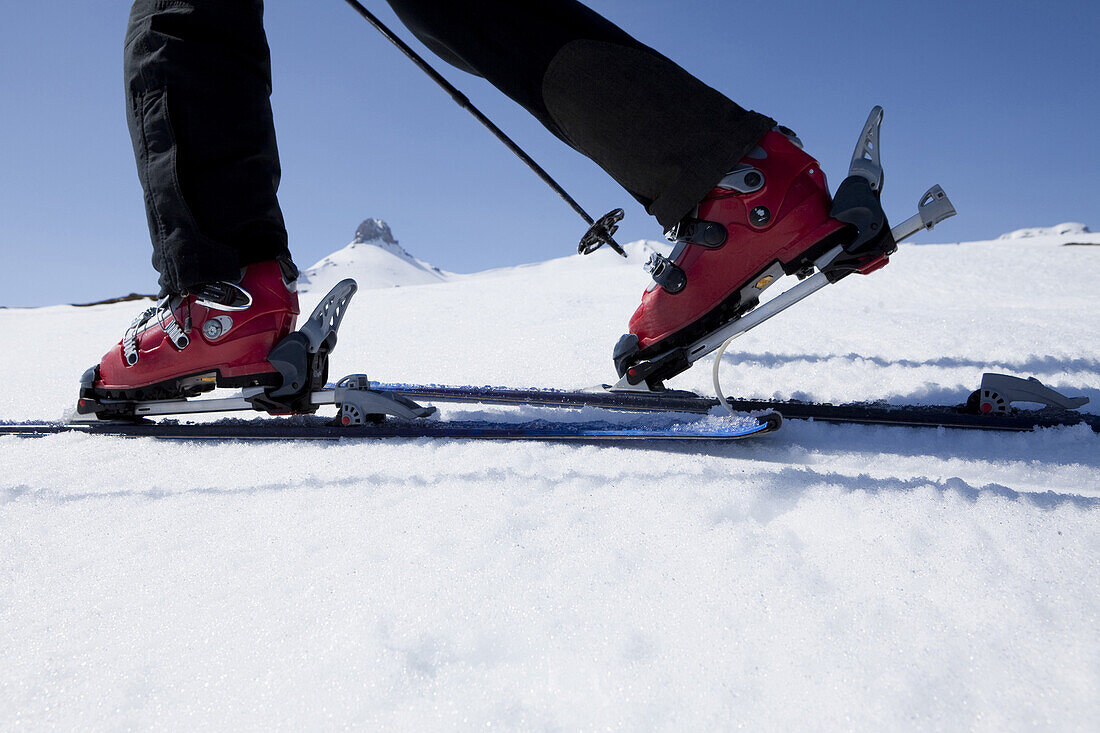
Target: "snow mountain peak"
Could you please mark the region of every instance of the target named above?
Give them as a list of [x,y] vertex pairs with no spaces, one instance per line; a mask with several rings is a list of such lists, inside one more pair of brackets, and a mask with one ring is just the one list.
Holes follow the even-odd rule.
[[426,264],[418,260],[401,247],[387,222],[377,218],[368,218],[361,223],[357,229],[353,240],[349,246],[354,247],[361,245],[366,245],[378,247],[419,266]]
[[450,274],[414,257],[399,244],[388,224],[382,219],[368,218],[360,224],[351,243],[321,260],[300,275],[298,285],[300,292],[325,292],[342,279],[350,277],[355,279],[361,289],[373,289],[436,283],[447,280]]

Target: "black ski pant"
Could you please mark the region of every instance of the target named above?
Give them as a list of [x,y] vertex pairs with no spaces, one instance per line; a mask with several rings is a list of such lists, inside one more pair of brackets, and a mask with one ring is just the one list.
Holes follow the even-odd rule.
[[[597,163],[667,228],[683,218],[730,168],[775,124],[773,119],[745,110],[576,0],[387,0],[401,19],[422,42],[451,64],[486,79],[526,109],[559,138]],[[271,80],[269,52],[262,24],[263,0],[137,0],[133,5],[126,39],[125,70],[129,125],[143,189],[162,293],[179,293],[201,283],[236,278],[244,265],[280,257],[292,273],[286,232],[276,196],[280,170],[270,104]]]

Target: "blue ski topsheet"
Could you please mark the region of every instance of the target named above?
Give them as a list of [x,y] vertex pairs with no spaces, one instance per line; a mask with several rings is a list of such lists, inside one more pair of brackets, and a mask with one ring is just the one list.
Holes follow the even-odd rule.
[[555,422],[542,420],[516,423],[488,421],[417,420],[409,421],[389,420],[382,423],[343,427],[317,417],[261,418],[249,420],[232,419],[201,423],[180,423],[170,420],[156,422],[38,423],[0,423],[0,436],[8,435],[32,437],[71,432],[128,437],[150,437],[189,440],[327,440],[395,438],[485,439],[599,442],[642,441],[729,441],[772,432],[779,428],[779,419],[729,418],[710,417],[690,422],[667,420],[644,424],[619,424],[608,422]]

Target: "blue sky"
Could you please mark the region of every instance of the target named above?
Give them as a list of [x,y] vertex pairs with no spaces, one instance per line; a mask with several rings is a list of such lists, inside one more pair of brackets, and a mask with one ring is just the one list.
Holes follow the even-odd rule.
[[[1100,145],[1097,141],[1100,3],[1076,1],[818,1],[592,0],[589,5],[745,106],[765,112],[796,130],[836,185],[842,178],[859,128],[873,103],[886,108],[882,140],[888,213],[897,222],[911,214],[917,197],[933,182],[944,185],[961,214],[917,241],[958,241],[993,237],[1009,230],[1073,220],[1100,227]],[[295,257],[304,268],[348,242],[361,219],[383,217],[412,254],[448,270],[471,271],[569,255],[584,228],[579,218],[513,156],[340,0],[273,0],[267,4],[267,27],[273,56],[274,106],[284,173],[281,199]],[[84,0],[78,3],[4,2],[0,33],[0,305],[26,306],[85,301],[156,289],[141,195],[125,125],[120,53],[130,3],[120,0]],[[535,157],[595,216],[620,205],[628,212],[619,240],[660,239],[660,227],[595,165],[568,149],[485,82],[452,69],[428,54],[429,60]],[[367,5],[411,41],[383,1],[370,0]]]

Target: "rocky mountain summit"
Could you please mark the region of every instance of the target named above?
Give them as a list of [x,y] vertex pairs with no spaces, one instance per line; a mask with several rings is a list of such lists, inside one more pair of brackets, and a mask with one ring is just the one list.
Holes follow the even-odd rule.
[[355,237],[352,244],[375,243],[397,245],[398,241],[394,238],[391,228],[385,221],[375,218],[371,218],[363,221],[356,230]]

